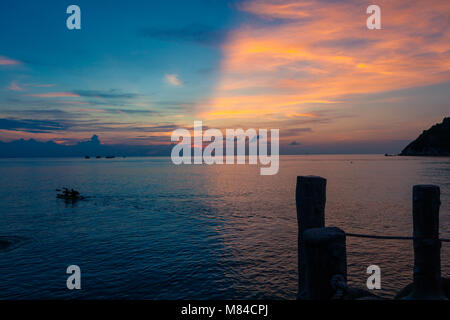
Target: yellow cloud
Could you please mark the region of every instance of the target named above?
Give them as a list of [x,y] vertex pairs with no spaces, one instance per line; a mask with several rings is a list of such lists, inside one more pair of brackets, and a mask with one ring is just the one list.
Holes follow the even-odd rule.
[[173,86],[182,86],[182,82],[177,74],[166,74],[165,77],[166,82]]

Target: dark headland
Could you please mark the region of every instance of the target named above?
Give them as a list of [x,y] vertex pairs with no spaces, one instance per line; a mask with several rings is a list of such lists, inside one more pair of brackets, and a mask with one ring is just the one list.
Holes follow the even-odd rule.
[[400,154],[402,156],[450,156],[450,117],[444,118],[442,123],[435,124],[430,128],[428,130],[424,130],[422,134],[416,139],[404,148]]

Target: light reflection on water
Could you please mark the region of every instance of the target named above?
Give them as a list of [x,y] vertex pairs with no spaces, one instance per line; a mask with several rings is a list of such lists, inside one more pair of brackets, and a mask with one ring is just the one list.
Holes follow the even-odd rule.
[[[354,233],[410,235],[412,231],[412,185],[423,183],[438,184],[441,188],[441,237],[450,238],[450,158],[412,158],[359,155],[312,155],[308,156],[281,156],[280,172],[274,176],[260,176],[258,166],[244,165],[208,165],[173,166],[168,158],[135,158],[103,160],[65,159],[0,159],[0,236],[12,236],[27,239],[14,249],[0,252],[0,298],[53,298],[232,299],[257,299],[262,298],[295,299],[297,288],[297,228],[295,204],[295,190],[296,176],[314,174],[327,178],[326,224]],[[363,288],[367,278],[366,267],[378,263],[382,273],[382,290],[379,294],[389,297],[412,280],[412,242],[347,238],[349,278],[352,285]],[[55,199],[55,189],[63,186],[73,187],[89,198],[72,206]],[[80,265],[82,272],[82,291],[66,290],[66,267],[71,264]],[[441,253],[443,275],[449,276],[450,245],[444,242]]]

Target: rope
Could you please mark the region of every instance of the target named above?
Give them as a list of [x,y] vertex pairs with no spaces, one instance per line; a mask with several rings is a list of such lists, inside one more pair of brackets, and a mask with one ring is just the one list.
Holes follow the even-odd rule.
[[[370,235],[360,234],[350,233],[346,233],[346,236],[363,238],[380,239],[400,240],[414,240],[415,238],[416,237],[406,236],[386,236]],[[440,240],[442,242],[450,242],[450,239],[437,239]]]

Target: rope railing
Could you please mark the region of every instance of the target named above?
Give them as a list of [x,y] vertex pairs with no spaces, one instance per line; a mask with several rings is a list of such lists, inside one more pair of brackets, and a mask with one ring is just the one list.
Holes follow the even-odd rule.
[[[418,239],[417,237],[409,236],[397,236],[391,235],[393,236],[375,235],[358,234],[354,233],[346,233],[346,236],[353,237],[365,238],[378,239],[397,240],[411,240]],[[442,242],[450,242],[450,239],[441,238],[437,240],[439,240]]]
[[393,235],[376,235],[353,233],[347,233],[343,230],[335,227],[325,227],[326,179],[315,176],[298,176],[296,188],[296,202],[298,229],[298,268],[299,296],[314,300],[328,300],[332,298],[360,298],[360,289],[353,288],[347,285],[347,267],[346,236],[351,237],[387,240],[414,240],[414,266],[413,270],[414,278],[413,286],[407,286],[400,293],[405,297],[418,300],[427,299],[441,299],[450,298],[447,294],[443,294],[441,270],[441,242],[450,242],[448,238],[440,238],[439,227],[440,187],[433,185],[413,185],[412,196],[412,209],[413,231],[411,236]]

